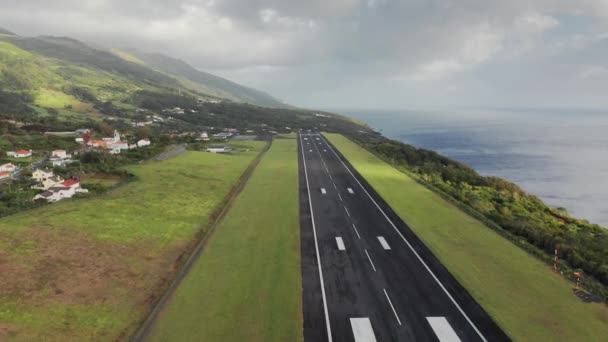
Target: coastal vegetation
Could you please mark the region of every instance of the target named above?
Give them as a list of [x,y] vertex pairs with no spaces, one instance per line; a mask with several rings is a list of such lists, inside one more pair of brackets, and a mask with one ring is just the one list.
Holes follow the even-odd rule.
[[547,341],[570,340],[592,341],[608,334],[608,309],[603,303],[586,303],[574,295],[570,284],[539,260],[513,244],[441,196],[419,183],[406,172],[392,166],[359,145],[339,134],[325,134],[328,138],[422,240],[457,279],[505,331],[513,340],[530,341]]

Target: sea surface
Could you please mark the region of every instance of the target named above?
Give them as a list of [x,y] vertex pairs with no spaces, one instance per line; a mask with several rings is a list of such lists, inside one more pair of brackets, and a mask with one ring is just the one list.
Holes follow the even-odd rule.
[[540,197],[549,205],[566,208],[571,215],[608,227],[608,111],[540,110],[470,110],[406,110],[396,111],[340,110],[336,111],[365,122],[385,136],[420,147],[434,150],[442,154],[465,163],[477,170],[480,174],[498,176],[516,183],[526,191]]

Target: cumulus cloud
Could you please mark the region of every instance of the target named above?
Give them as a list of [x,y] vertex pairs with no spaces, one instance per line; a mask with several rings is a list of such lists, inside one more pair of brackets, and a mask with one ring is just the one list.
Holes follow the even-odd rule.
[[[602,0],[431,0],[129,0],[54,0],[0,0],[0,25],[24,35],[50,34],[70,36],[110,47],[135,47],[143,50],[156,51],[181,58],[196,66],[272,92],[292,102],[315,104],[314,96],[339,102],[349,100],[346,91],[365,92],[373,84],[378,96],[373,97],[381,102],[398,89],[422,99],[429,84],[436,84],[431,89],[460,89],[459,96],[466,96],[466,90],[454,83],[484,85],[503,89],[511,78],[500,72],[507,66],[520,66],[522,71],[536,63],[570,65],[579,82],[585,79],[584,65],[601,65],[585,57],[570,55],[570,59],[555,57],[596,47],[608,31],[608,1]],[[574,20],[588,23],[583,33],[572,27]],[[470,94],[479,89],[472,86]]]

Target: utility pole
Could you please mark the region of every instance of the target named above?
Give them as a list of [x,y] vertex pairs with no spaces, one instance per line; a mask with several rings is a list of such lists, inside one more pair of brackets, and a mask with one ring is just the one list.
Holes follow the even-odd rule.
[[556,245],[554,252],[554,270],[557,274],[558,272],[558,245]]

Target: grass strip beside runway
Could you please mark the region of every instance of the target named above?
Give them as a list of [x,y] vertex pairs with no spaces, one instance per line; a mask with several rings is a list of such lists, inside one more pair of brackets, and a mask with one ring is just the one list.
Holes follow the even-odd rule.
[[67,200],[0,219],[0,341],[113,341],[124,340],[136,330],[140,321],[149,310],[150,303],[164,287],[165,279],[171,278],[183,255],[199,233],[207,230],[212,222],[211,217],[243,173],[264,147],[266,142],[247,142],[248,151],[227,155],[190,151],[177,157],[161,161],[149,161],[126,168],[138,177],[132,182],[106,193],[93,197]]
[[297,147],[296,139],[277,139],[259,164],[251,178],[224,219],[210,238],[203,252],[159,316],[158,321],[151,334],[152,341],[302,341],[302,318],[299,225]]
[[449,270],[494,319],[514,340],[529,341],[598,341],[608,335],[608,308],[601,304],[584,303],[573,295],[571,284],[556,275],[541,262],[517,247],[420,184],[406,174],[394,168],[358,145],[339,134],[324,134],[424,242]]

